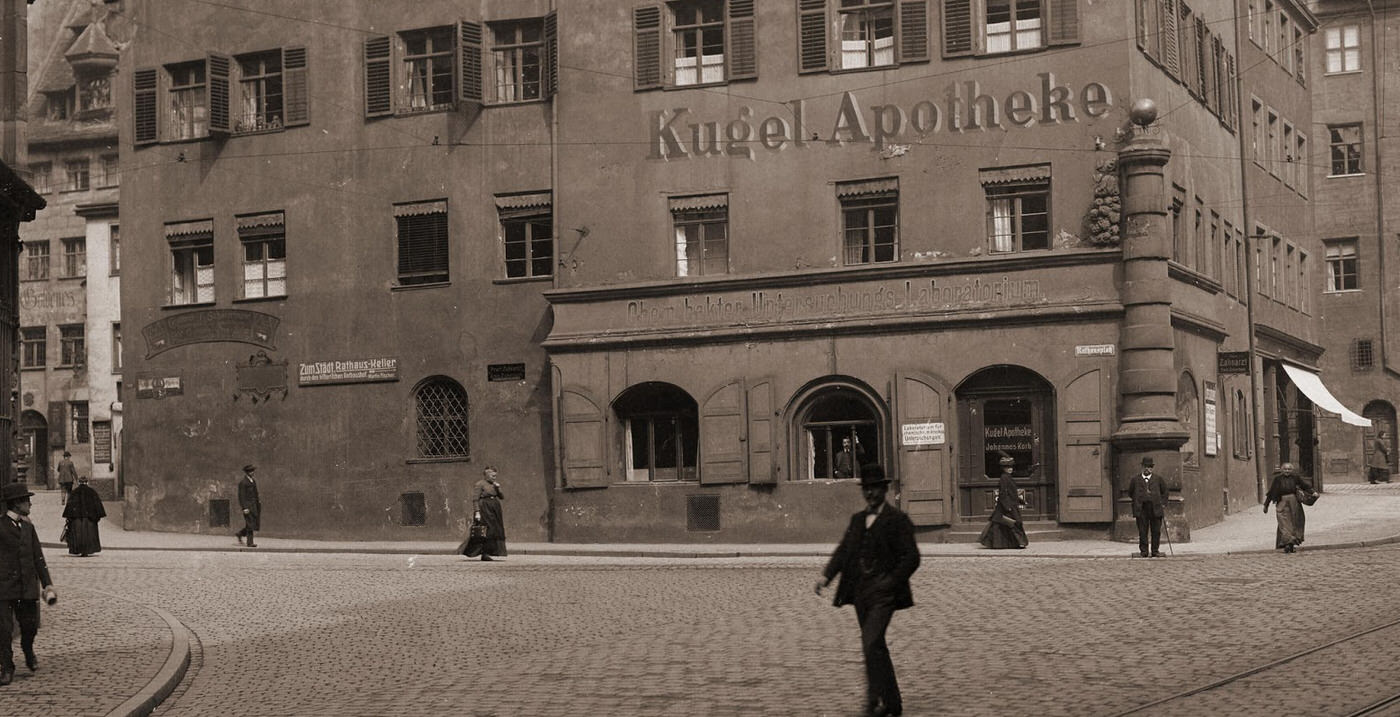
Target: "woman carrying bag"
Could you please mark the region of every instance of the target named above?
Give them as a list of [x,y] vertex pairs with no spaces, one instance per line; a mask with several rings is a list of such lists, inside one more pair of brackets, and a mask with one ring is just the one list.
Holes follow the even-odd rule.
[[1304,542],[1305,517],[1302,500],[1307,497],[1315,502],[1315,493],[1300,476],[1296,465],[1290,462],[1285,462],[1278,467],[1273,476],[1263,507],[1264,513],[1268,512],[1270,503],[1276,504],[1276,548],[1282,549],[1286,553],[1296,553],[1296,546]]
[[507,555],[501,501],[504,497],[499,484],[496,480],[497,472],[493,466],[488,466],[483,470],[484,478],[476,482],[473,487],[474,512],[467,539],[462,548],[462,554],[470,558],[479,557],[483,561],[493,561],[492,556],[503,557]]
[[1020,508],[1023,503],[1020,498],[1012,474],[1015,463],[1014,458],[1004,454],[1000,459],[1001,474],[996,502],[987,525],[979,537],[979,542],[988,548],[995,549],[1015,548],[1019,549],[1027,547],[1028,539],[1024,529]]

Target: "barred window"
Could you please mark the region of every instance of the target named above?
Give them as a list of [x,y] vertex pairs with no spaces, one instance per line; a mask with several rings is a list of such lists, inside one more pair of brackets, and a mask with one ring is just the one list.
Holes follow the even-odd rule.
[[454,380],[438,377],[424,382],[415,392],[415,400],[417,435],[417,457],[432,459],[469,459],[468,402],[466,393]]
[[1352,370],[1358,372],[1371,370],[1374,366],[1373,344],[1371,339],[1356,339],[1351,342],[1349,354]]

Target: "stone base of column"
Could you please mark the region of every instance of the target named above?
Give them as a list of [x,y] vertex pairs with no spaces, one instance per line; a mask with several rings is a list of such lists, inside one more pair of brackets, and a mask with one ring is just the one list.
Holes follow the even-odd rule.
[[[1179,496],[1170,496],[1162,526],[1162,552],[1168,552],[1168,539],[1172,544],[1181,543],[1189,543],[1191,538],[1189,523],[1184,514],[1184,502]],[[1126,497],[1118,499],[1115,519],[1112,528],[1112,539],[1117,542],[1137,544],[1138,540],[1136,520],[1133,516],[1130,501]]]

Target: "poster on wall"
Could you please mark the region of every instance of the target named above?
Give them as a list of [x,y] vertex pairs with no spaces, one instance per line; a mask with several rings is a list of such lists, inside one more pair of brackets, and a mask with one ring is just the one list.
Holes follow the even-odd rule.
[[1217,432],[1217,391],[1216,384],[1210,381],[1204,381],[1204,448],[1206,456],[1214,456],[1218,454],[1219,446],[1219,436]]
[[926,423],[910,423],[901,425],[901,445],[905,446],[928,445],[942,445],[945,441],[945,424],[941,422],[930,422]]

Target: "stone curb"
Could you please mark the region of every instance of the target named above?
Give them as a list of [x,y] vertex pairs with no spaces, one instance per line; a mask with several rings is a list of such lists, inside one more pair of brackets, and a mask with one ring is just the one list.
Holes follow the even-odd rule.
[[186,674],[191,659],[189,630],[178,619],[163,609],[133,601],[111,593],[93,590],[98,593],[152,611],[164,620],[171,634],[172,642],[170,652],[162,666],[151,680],[133,695],[107,713],[107,717],[147,717],[165,698],[169,696]]

